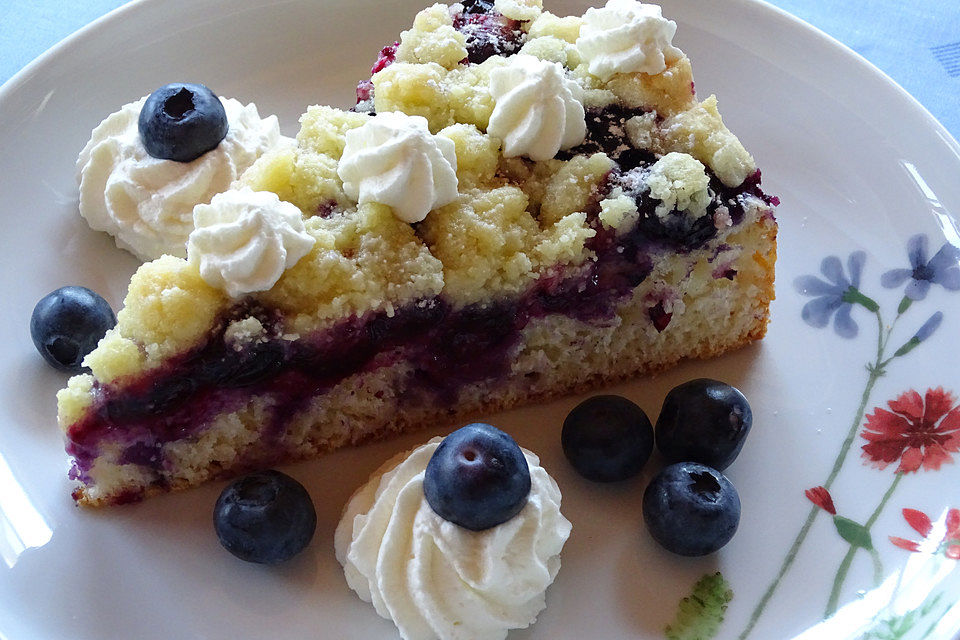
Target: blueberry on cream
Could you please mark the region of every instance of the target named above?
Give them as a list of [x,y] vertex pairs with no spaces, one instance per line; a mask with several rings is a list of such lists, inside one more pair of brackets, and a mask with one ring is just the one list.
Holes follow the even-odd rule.
[[[560,490],[533,453],[506,442],[491,426],[470,425],[453,438],[443,452],[440,448],[446,440],[438,438],[388,461],[349,500],[335,534],[336,553],[350,587],[365,601],[373,603],[377,613],[395,623],[402,637],[411,640],[434,640],[444,638],[469,638],[479,640],[504,640],[508,630],[530,626],[545,605],[544,593],[560,569],[560,553],[572,527],[560,511]],[[470,518],[482,511],[486,514],[503,509],[494,495],[478,500],[479,492],[489,492],[506,485],[513,499],[522,505],[519,511],[498,524],[476,532],[445,519],[434,510],[424,493],[431,474],[440,473],[439,481],[450,480],[445,471],[427,469],[434,458],[445,459],[457,468],[477,463],[457,492],[463,496],[449,495],[451,510],[467,512]],[[503,446],[511,449],[505,469],[527,468],[529,492],[521,496],[524,491],[497,469],[496,457],[504,454]],[[516,508],[514,504],[493,520],[498,520]]]
[[480,531],[499,525],[513,517],[525,506],[531,483],[528,465],[519,446],[509,435],[490,425],[483,423],[472,423],[455,431],[446,437],[434,453],[426,469],[424,481],[424,494],[432,509],[444,519],[471,530]]
[[150,94],[144,103],[138,119],[138,130],[142,145],[152,157],[189,163],[219,145],[227,134],[229,126],[225,110],[218,97],[204,85],[188,83],[172,83],[163,86]]
[[118,245],[145,262],[165,254],[186,257],[186,240],[193,228],[192,212],[195,205],[209,203],[213,196],[224,191],[267,150],[291,144],[289,139],[281,136],[276,115],[261,118],[254,103],[245,105],[232,98],[219,98],[203,85],[178,83],[164,86],[147,97],[125,105],[102,121],[91,133],[91,137],[79,155],[76,166],[79,186],[79,211],[92,229],[110,234]]

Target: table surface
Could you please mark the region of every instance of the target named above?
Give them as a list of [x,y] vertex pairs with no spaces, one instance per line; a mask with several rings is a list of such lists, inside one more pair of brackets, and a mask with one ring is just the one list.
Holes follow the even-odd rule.
[[[773,4],[820,28],[862,55],[886,73],[922,103],[956,138],[960,138],[960,10],[956,0],[872,0],[868,2],[855,2],[851,0],[773,0]],[[3,0],[0,6],[0,83],[5,82],[37,56],[66,36],[122,4],[125,0]]]

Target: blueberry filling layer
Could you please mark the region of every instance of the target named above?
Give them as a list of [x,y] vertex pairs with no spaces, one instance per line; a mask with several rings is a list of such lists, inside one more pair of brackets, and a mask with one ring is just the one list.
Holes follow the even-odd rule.
[[[218,414],[237,410],[254,394],[268,396],[274,413],[263,429],[262,446],[268,447],[279,438],[290,418],[321,393],[350,376],[385,366],[399,359],[414,363],[414,372],[405,389],[405,395],[428,394],[452,404],[463,385],[507,375],[512,354],[523,329],[531,319],[559,312],[585,320],[600,321],[612,318],[616,302],[647,275],[651,265],[645,256],[636,264],[597,262],[576,278],[543,277],[523,296],[455,310],[440,297],[422,300],[397,310],[392,317],[380,312],[346,320],[309,338],[292,341],[283,339],[275,312],[240,304],[225,314],[203,345],[125,385],[97,385],[95,403],[85,418],[68,428],[68,453],[75,458],[74,478],[90,482],[89,472],[105,443],[119,444],[123,450],[118,461],[160,470],[164,466],[160,451],[163,444],[201,433]],[[224,337],[230,321],[255,316],[267,330],[267,336],[259,342],[235,350]]]

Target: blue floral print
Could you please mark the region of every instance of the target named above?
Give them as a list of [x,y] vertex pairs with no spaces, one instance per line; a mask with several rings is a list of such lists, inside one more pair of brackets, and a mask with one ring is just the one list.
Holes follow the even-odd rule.
[[894,269],[884,273],[881,277],[881,285],[887,288],[896,288],[908,281],[903,294],[912,301],[924,300],[932,284],[937,284],[952,292],[960,289],[960,249],[948,243],[944,244],[936,254],[928,260],[928,242],[926,234],[919,234],[912,237],[907,244],[907,250],[910,267]]

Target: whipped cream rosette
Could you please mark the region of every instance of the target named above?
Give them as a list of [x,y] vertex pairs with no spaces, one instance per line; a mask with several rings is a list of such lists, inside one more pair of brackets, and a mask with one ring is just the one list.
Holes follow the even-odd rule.
[[577,82],[566,77],[563,67],[558,63],[541,60],[531,55],[521,54],[509,58],[506,66],[490,71],[490,91],[495,103],[487,130],[489,134],[502,140],[504,157],[524,156],[537,161],[553,158],[559,150],[572,148],[583,142],[586,135],[585,112],[582,101],[582,89]]
[[590,73],[605,81],[619,73],[635,73],[658,74],[666,69],[667,64],[683,55],[672,43],[677,27],[676,23],[663,17],[661,7],[653,4],[646,4],[633,0],[609,0],[603,8],[591,8],[586,11],[576,46],[587,63]]
[[202,278],[210,285],[223,290],[232,297],[270,289],[287,269],[293,266],[310,251],[317,240],[306,232],[301,212],[295,205],[282,201],[273,192],[256,192],[247,187],[216,194],[209,204],[196,205],[193,213],[194,227],[187,242],[188,260],[198,266]]
[[560,567],[559,555],[572,527],[560,511],[561,494],[556,483],[540,465],[537,455],[522,449],[530,472],[531,488],[525,505],[516,516],[497,526],[474,532],[439,517],[426,500],[423,487],[426,467],[442,439],[436,437],[420,447],[389,460],[350,498],[335,534],[336,555],[343,567],[348,584],[362,599],[372,603],[380,615],[394,621],[404,639],[439,639],[502,640],[510,629],[528,627],[545,606],[545,590],[553,582]]
[[266,151],[289,139],[281,136],[276,116],[261,118],[254,104],[245,105],[232,98],[221,98],[229,126],[226,136],[217,147],[188,163],[152,157],[142,143],[138,130],[138,119],[146,97],[123,107],[103,120],[94,130],[77,160],[77,176],[79,183],[79,210],[92,229],[113,235],[117,245],[145,261],[167,254],[186,257],[186,240],[193,228],[192,212],[195,205],[209,203],[213,196],[228,189],[233,181]]
[[431,210],[452,202],[458,196],[457,161],[454,141],[447,138],[431,134],[426,118],[395,112],[377,114],[362,126],[346,132],[345,145],[337,173],[343,181],[344,192],[360,204],[375,202],[390,206],[399,219],[411,223],[422,221]]

